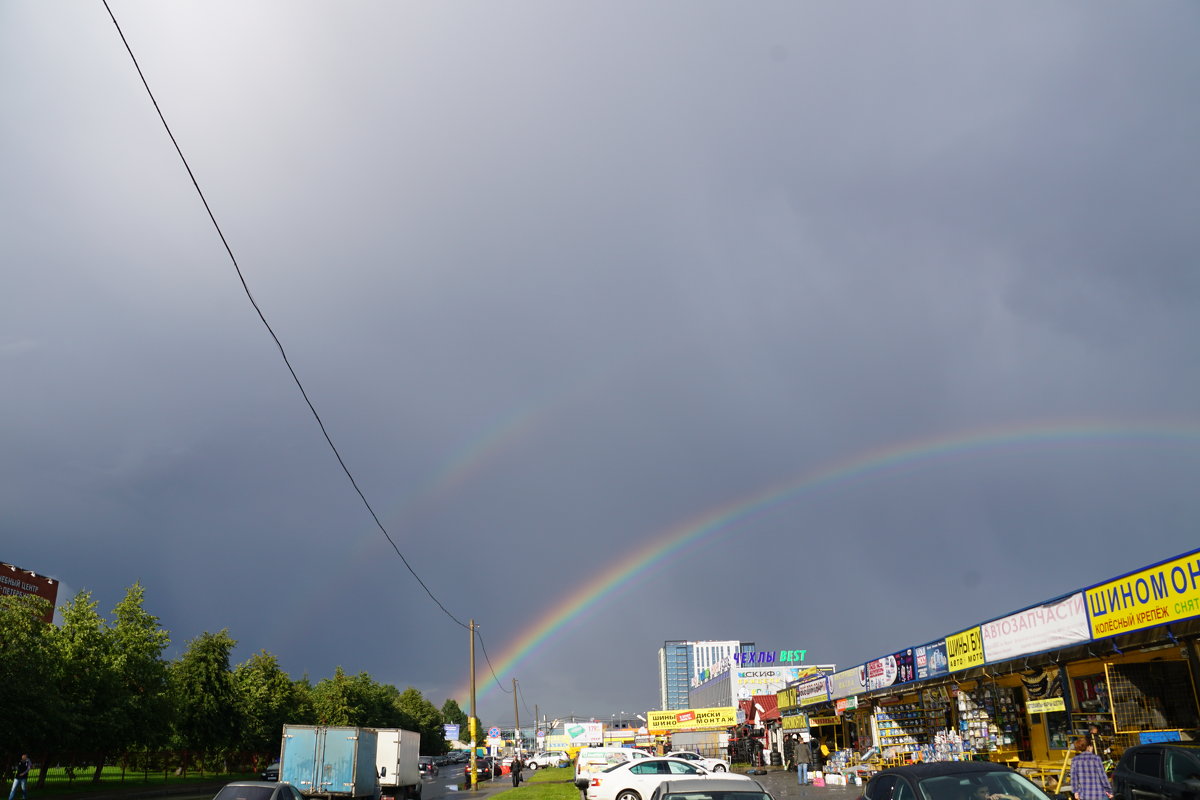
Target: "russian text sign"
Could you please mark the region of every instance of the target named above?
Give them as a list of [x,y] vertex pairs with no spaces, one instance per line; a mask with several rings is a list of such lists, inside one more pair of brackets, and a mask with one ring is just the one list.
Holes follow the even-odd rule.
[[1092,588],[1086,591],[1091,633],[1094,638],[1102,638],[1141,629],[1180,621],[1200,615],[1200,550],[1187,555]]

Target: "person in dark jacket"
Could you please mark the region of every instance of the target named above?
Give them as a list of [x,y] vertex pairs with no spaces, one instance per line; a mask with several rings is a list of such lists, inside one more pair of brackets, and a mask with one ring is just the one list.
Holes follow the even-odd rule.
[[521,778],[521,773],[524,765],[518,752],[514,757],[510,765],[510,772],[512,779],[513,788],[519,785]]
[[794,756],[796,760],[797,768],[797,777],[799,785],[807,785],[809,781],[808,773],[810,764],[812,760],[812,748],[807,740],[802,738],[796,744],[794,750]]
[[32,767],[32,763],[27,754],[23,754],[16,768],[16,772],[8,800],[13,800],[19,786],[21,792],[22,800],[27,800],[27,783],[28,775]]

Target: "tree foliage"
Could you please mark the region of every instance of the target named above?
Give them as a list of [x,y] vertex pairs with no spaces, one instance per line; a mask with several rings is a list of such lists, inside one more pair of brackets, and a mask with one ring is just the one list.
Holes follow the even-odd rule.
[[229,666],[230,655],[236,643],[224,629],[215,634],[207,632],[189,642],[187,650],[171,667],[171,681],[175,707],[174,729],[177,747],[211,751],[236,747],[241,722],[240,707],[232,673]]
[[129,751],[157,749],[170,742],[175,749],[221,755],[239,751],[258,760],[278,754],[283,725],[290,723],[409,729],[420,733],[423,753],[436,754],[445,751],[443,722],[455,722],[466,728],[467,717],[452,699],[439,710],[412,686],[403,691],[377,681],[365,672],[348,676],[340,666],[331,677],[312,685],[307,676],[295,681],[284,672],[275,656],[263,649],[232,669],[229,662],[236,643],[227,630],[203,634],[189,642],[184,653],[172,662],[164,657],[171,636],[144,607],[145,589],[135,583],[113,610],[111,623],[100,614],[90,592],[80,592],[61,608],[62,626],[45,623],[50,604],[39,598],[23,595],[0,596],[0,706],[21,724],[0,727],[0,752],[27,752],[44,762],[85,760],[98,766]]

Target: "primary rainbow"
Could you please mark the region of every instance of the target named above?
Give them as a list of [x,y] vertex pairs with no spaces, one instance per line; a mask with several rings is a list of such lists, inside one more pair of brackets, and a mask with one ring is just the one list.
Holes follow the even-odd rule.
[[[598,573],[559,602],[550,604],[553,610],[538,619],[511,643],[493,665],[496,675],[502,675],[539,648],[557,632],[603,598],[663,562],[673,554],[758,513],[789,500],[801,492],[911,464],[964,452],[1024,444],[1137,440],[1200,443],[1200,423],[1136,423],[1096,420],[1049,423],[1028,423],[954,433],[890,445],[826,464],[741,498],[719,505],[651,537],[645,546]],[[490,691],[496,682],[478,680],[477,699]],[[470,689],[464,686],[454,697],[467,698]]]

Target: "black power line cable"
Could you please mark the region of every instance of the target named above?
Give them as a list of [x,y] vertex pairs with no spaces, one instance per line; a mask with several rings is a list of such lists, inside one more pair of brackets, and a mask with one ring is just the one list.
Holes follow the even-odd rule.
[[292,366],[284,348],[252,294],[235,256],[190,166],[166,120],[135,55],[107,1],[102,0],[105,8],[111,18],[156,111],[190,178],[213,225],[234,267],[246,295],[258,316],[277,346],[286,366],[336,459],[377,526],[412,575],[433,601],[448,617],[463,628],[469,627],[452,614],[433,593],[412,567],[394,541],[360,488],[333,441],[297,374]]

